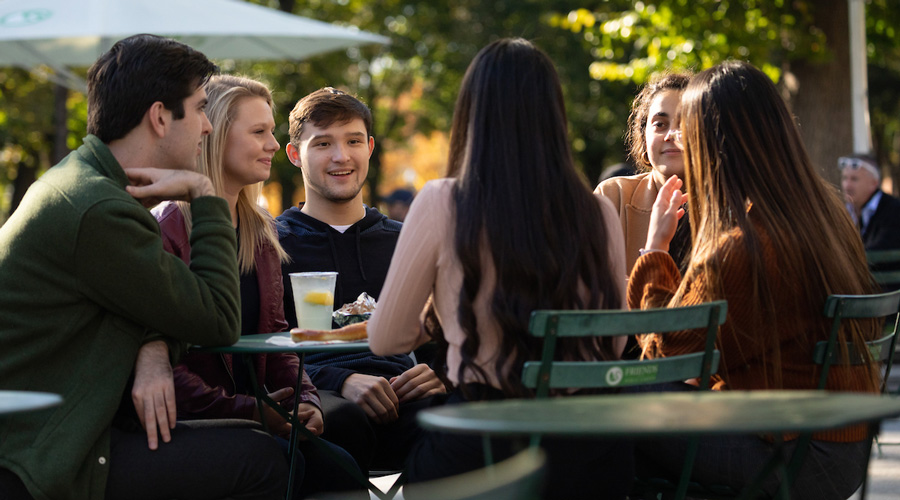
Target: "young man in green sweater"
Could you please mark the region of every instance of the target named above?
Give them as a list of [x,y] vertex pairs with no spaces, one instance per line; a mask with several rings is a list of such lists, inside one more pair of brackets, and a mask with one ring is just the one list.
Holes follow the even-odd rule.
[[[0,421],[0,499],[277,498],[283,495],[287,475],[286,464],[275,442],[267,434],[247,428],[176,428],[171,364],[188,344],[223,345],[234,343],[239,336],[240,312],[235,235],[226,201],[215,196],[209,179],[194,171],[201,140],[212,128],[204,113],[206,79],[218,69],[202,54],[180,43],[151,35],[137,35],[117,42],[88,72],[88,133],[83,145],[42,176],[27,192],[21,204],[0,230],[0,389],[60,393],[64,404],[42,412],[5,416]],[[163,250],[157,223],[145,207],[171,198],[190,201],[193,219],[191,268]],[[122,425],[132,404],[144,430]]]

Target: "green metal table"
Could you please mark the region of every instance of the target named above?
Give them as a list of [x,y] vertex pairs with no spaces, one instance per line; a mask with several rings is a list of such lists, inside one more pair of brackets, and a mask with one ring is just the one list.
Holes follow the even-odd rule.
[[[900,415],[900,399],[872,394],[814,391],[699,391],[695,392],[651,393],[564,397],[545,399],[523,399],[470,403],[423,410],[418,415],[419,422],[425,428],[439,431],[490,436],[515,436],[541,434],[560,436],[629,437],[639,438],[774,433],[806,433],[839,428],[855,424],[879,422],[886,418]],[[787,460],[781,459],[781,466],[786,465]]]
[[288,413],[262,390],[256,378],[253,356],[259,354],[293,352],[299,356],[298,377],[294,393],[300,395],[304,361],[306,353],[341,352],[359,352],[369,350],[368,341],[316,341],[292,342],[288,331],[277,333],[248,335],[242,336],[234,345],[213,347],[195,346],[192,351],[210,353],[227,353],[244,356],[245,363],[250,367],[249,373],[263,427],[267,428],[262,405],[266,404],[273,408],[284,418],[291,423],[291,435],[289,447],[292,451],[287,500],[292,500],[294,472],[298,433],[302,435],[335,461],[358,481],[362,485],[380,497],[384,495],[378,487],[371,483],[368,478],[360,474],[358,468],[346,463],[326,446],[295,417],[300,398],[295,396],[293,411]]
[[48,408],[60,405],[63,401],[61,396],[52,393],[14,390],[2,390],[0,393],[0,415],[6,415],[34,411]]

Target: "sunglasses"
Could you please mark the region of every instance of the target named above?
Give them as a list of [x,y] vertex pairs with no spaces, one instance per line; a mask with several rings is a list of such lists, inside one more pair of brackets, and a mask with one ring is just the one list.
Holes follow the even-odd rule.
[[880,173],[878,168],[867,161],[859,158],[847,157],[840,157],[838,160],[838,165],[841,170],[848,168],[855,171],[862,168],[868,171],[877,177],[880,177]]

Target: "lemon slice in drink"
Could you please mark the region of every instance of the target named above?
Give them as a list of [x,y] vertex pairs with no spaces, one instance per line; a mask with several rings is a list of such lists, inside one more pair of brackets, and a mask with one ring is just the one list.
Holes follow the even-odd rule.
[[334,300],[333,293],[326,291],[311,291],[306,294],[304,298],[304,302],[312,304],[325,306],[329,306],[333,305]]

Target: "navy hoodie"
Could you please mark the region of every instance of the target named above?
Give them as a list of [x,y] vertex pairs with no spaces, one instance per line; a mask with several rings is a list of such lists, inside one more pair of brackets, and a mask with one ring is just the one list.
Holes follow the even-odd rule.
[[[301,212],[298,207],[292,207],[277,218],[279,241],[291,258],[291,262],[282,265],[285,317],[291,327],[296,327],[296,316],[289,272],[338,271],[334,303],[335,309],[355,300],[364,291],[377,300],[385,280],[402,224],[388,218],[373,208],[366,207],[365,217],[341,233],[327,224]],[[415,365],[409,355],[377,356],[370,351],[358,353],[316,354],[306,355],[305,369],[318,389],[340,391],[346,378],[354,372],[388,378],[399,375]]]

